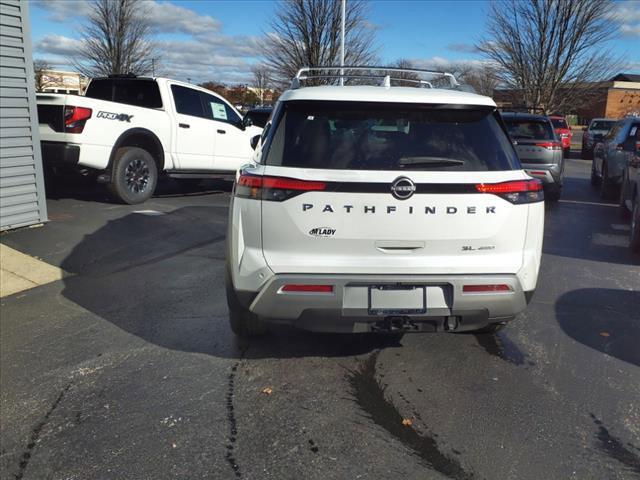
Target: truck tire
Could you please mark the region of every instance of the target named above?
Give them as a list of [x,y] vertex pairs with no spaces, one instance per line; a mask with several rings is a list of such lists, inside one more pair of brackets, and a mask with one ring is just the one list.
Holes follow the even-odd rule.
[[130,204],[137,204],[142,203],[149,199],[154,193],[158,179],[158,172],[156,164],[152,156],[146,150],[136,147],[122,147],[117,150],[115,156],[112,171],[111,180],[108,186],[109,190],[114,197],[123,203]]
[[264,322],[255,314],[242,305],[238,299],[231,280],[231,276],[227,268],[225,276],[225,284],[227,301],[229,313],[229,321],[231,329],[236,336],[243,337],[255,337],[264,335],[267,331],[267,324]]

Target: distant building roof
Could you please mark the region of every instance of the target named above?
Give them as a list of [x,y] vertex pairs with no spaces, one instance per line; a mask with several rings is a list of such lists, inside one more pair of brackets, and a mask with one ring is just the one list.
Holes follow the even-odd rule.
[[619,81],[636,82],[640,82],[640,74],[620,73],[611,79],[610,81]]

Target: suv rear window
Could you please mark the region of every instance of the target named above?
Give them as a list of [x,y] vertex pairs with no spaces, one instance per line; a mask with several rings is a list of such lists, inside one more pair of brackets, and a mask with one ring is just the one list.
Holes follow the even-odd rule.
[[388,170],[409,171],[422,170],[467,171],[510,170],[519,168],[517,157],[505,133],[500,126],[492,108],[445,108],[426,105],[377,103],[296,101],[285,102],[278,123],[273,132],[266,160],[267,165],[306,168],[349,170]]
[[117,102],[135,106],[150,108],[162,108],[163,105],[158,85],[154,80],[146,79],[95,79],[90,82],[85,95],[86,97]]
[[555,128],[560,129],[558,128],[567,129],[568,127],[566,121],[563,119],[557,119],[551,118],[553,119],[550,119],[554,127]]
[[550,123],[546,121],[526,120],[505,120],[510,135],[512,139],[521,140],[555,140],[554,133]]

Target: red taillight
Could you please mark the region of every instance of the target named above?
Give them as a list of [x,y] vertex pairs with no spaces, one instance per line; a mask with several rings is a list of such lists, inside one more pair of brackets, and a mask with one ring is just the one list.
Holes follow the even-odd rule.
[[287,292],[310,293],[333,293],[333,285],[319,285],[297,284],[285,284],[281,289],[282,292]]
[[87,120],[92,117],[92,109],[83,107],[69,106],[65,106],[64,114],[65,120],[65,132],[70,133],[82,133]]
[[550,141],[552,142],[543,142],[535,143],[535,146],[547,149],[548,150],[562,150],[562,145],[560,142],[556,142]]
[[546,178],[546,171],[528,171],[526,172],[530,175],[545,176]]
[[530,180],[521,180],[490,184],[475,184],[476,191],[480,193],[493,194],[497,195],[512,203],[517,204],[532,203],[544,200],[542,183],[535,178]]
[[463,293],[475,293],[498,292],[510,292],[512,291],[511,287],[505,284],[488,284],[484,285],[463,285]]
[[312,181],[279,177],[259,176],[242,173],[237,181],[235,192],[236,196],[274,201],[282,201],[302,193],[312,191],[321,191],[326,189],[326,182]]

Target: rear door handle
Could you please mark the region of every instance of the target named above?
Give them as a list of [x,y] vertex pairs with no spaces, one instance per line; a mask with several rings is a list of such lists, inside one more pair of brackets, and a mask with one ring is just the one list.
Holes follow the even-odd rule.
[[226,134],[226,131],[221,129],[219,129],[218,128],[217,133],[222,134]]
[[179,127],[182,128],[190,128],[190,125],[188,124],[183,123],[179,123]]

